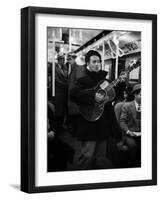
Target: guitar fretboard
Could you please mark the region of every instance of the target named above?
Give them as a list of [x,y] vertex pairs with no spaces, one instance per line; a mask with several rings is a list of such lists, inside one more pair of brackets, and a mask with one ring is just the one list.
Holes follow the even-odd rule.
[[[140,59],[135,63],[131,65],[133,66],[129,66],[127,70],[125,70],[125,73],[129,73],[130,72],[134,69],[140,66]],[[118,79],[116,79],[109,84],[111,85],[109,85],[104,89],[108,89],[109,90],[116,86],[121,80],[120,76]]]
[[117,85],[120,81],[119,77],[118,79],[117,79],[110,83],[110,86],[109,84],[108,89],[111,89]]

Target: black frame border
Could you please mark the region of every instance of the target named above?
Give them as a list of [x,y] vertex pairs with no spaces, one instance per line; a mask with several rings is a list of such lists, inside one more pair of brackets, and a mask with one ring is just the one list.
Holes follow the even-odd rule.
[[[66,9],[58,8],[36,7],[27,7],[21,9],[21,190],[28,193],[47,192],[52,192],[78,190],[97,189],[110,188],[123,187],[140,186],[157,185],[157,15],[153,14],[128,13],[104,11],[90,10]],[[150,180],[129,181],[115,182],[100,183],[80,184],[69,185],[53,186],[45,186],[39,187],[35,186],[35,18],[36,14],[57,14],[62,15],[83,16],[113,18],[133,19],[144,20],[152,20],[152,179]]]

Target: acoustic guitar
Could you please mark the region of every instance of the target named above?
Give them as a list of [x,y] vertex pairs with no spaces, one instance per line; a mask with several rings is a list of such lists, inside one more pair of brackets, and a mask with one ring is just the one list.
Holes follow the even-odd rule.
[[[115,97],[116,95],[114,87],[120,82],[124,81],[124,78],[127,77],[127,74],[134,69],[140,66],[141,64],[140,59],[136,60],[138,61],[133,61],[128,67],[125,71],[121,72],[120,76],[116,79],[110,83],[109,83],[107,79],[101,80],[92,90],[94,89],[95,93],[95,94],[103,96],[102,100],[98,102],[95,99],[95,103],[90,105],[78,105],[80,113],[87,121],[95,121],[99,119],[102,115],[104,111],[104,107],[107,102],[111,102]],[[88,89],[89,91],[92,89]]]

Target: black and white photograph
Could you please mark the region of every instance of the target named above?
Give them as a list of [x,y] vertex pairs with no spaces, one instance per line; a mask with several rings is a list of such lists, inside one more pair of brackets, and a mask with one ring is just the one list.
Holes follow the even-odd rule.
[[153,185],[157,184],[157,137],[156,133],[157,113],[156,93],[157,89],[157,67],[156,58],[157,54],[156,15],[131,13],[53,8],[35,7],[22,8],[22,17],[21,28],[22,32],[21,47],[22,60],[21,67],[21,96],[22,104],[21,111],[22,115],[21,142],[21,190],[29,193],[37,192],[78,190]]
[[160,136],[161,126],[161,91],[159,87],[161,83],[161,41],[160,37],[161,33],[161,8],[159,0],[139,1],[120,0],[112,1],[102,0],[98,1],[52,0],[6,0],[1,2],[1,29],[0,33],[1,55],[1,104],[1,120],[1,141],[0,146],[1,150],[0,179],[0,199],[13,200],[106,200],[110,199],[115,200],[161,200],[161,173],[157,173],[161,167],[161,160],[159,154],[161,154]]
[[120,30],[79,29],[56,27],[47,27],[47,39],[48,43],[47,50],[48,57],[47,64],[47,72],[48,76],[47,89],[47,106],[48,118],[47,128],[48,146],[47,144],[48,163],[47,167],[48,172],[61,171],[82,170],[105,169],[141,167],[141,32]]

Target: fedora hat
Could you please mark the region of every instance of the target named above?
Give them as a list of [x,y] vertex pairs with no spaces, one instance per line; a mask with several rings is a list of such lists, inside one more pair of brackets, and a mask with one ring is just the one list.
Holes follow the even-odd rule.
[[74,53],[69,53],[67,56],[67,60],[71,59],[72,58],[76,59],[75,58],[78,56]]
[[62,53],[59,53],[57,56],[58,61],[60,59],[64,59],[65,57],[63,56],[66,56]]
[[133,92],[133,94],[137,91],[141,89],[141,84],[137,84],[133,86],[132,94]]

